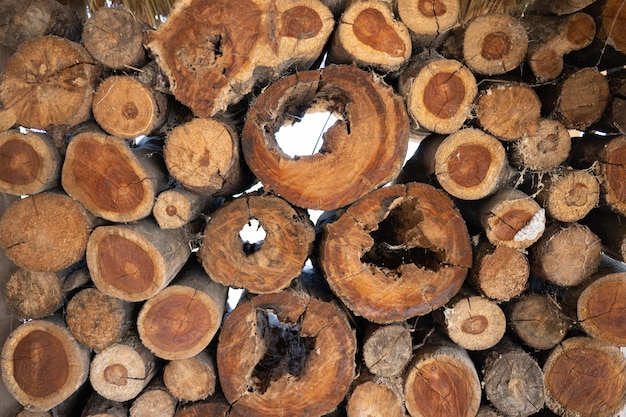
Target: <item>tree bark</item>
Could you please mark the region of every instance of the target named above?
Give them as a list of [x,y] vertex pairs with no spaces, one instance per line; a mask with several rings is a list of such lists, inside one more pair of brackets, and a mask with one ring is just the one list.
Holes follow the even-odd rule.
[[612,416],[626,404],[626,360],[618,348],[587,337],[573,337],[563,341],[552,350],[543,368],[545,384],[546,405],[554,412],[565,417],[605,417]]
[[[95,224],[94,218],[77,202],[64,193],[48,192],[31,196],[15,202],[9,207],[0,219],[0,246],[5,252],[6,256],[19,266],[25,269],[35,271],[59,271],[79,261],[84,256],[91,229]],[[51,242],[63,242],[63,245],[51,245]]]
[[181,187],[163,191],[157,197],[152,212],[155,219],[161,229],[174,229],[182,227],[195,219],[217,204],[218,199],[213,198],[201,195]]
[[62,319],[56,317],[52,319],[40,320],[33,320],[14,329],[4,344],[0,361],[3,382],[11,394],[23,405],[28,405],[31,410],[48,411],[65,400],[86,381],[89,369],[89,353],[88,349],[77,343],[62,323]]
[[177,5],[157,31],[149,31],[146,37],[146,44],[169,79],[172,91],[178,100],[192,109],[197,117],[208,117],[225,110],[231,105],[237,103],[258,84],[277,78],[288,69],[307,69],[319,56],[336,23],[330,10],[319,1],[307,1],[289,2],[274,0],[267,2],[246,1],[242,3],[196,0],[184,0]]
[[450,199],[445,193],[425,184],[411,183],[405,185],[399,184],[375,190],[350,206],[338,220],[325,226],[322,235],[320,245],[319,264],[333,292],[356,314],[376,323],[388,323],[401,321],[414,316],[424,315],[446,303],[460,288],[471,265],[471,247],[465,223]]
[[93,282],[99,290],[110,296],[133,302],[146,300],[167,286],[184,265],[190,255],[189,238],[184,229],[162,230],[153,220],[145,219],[139,222],[98,227],[92,233],[87,245],[86,258]]
[[[289,286],[293,279],[299,276],[307,259],[311,254],[315,237],[315,228],[304,211],[295,208],[277,195],[245,195],[233,200],[214,212],[204,230],[202,243],[197,256],[211,279],[224,285],[243,288],[253,293],[268,293],[277,292]],[[244,226],[254,220],[258,221],[259,229],[265,232],[266,236],[258,242],[249,242],[241,233]]]
[[164,384],[162,375],[156,375],[151,381],[135,399],[132,404],[129,410],[129,417],[173,417],[176,411],[176,407],[178,402],[174,397],[167,389]]
[[460,5],[458,0],[421,0],[417,1],[405,0],[398,0],[396,6],[398,16],[407,27],[409,29],[413,43],[417,46],[421,46],[431,48],[438,46],[448,32],[459,24],[459,13]]
[[217,119],[197,118],[177,126],[169,134],[164,149],[165,162],[169,172],[179,183],[188,189],[203,195],[211,195],[228,196],[242,192],[252,184],[251,175],[243,160],[239,136],[234,127]]
[[376,376],[389,377],[400,375],[410,360],[412,355],[412,336],[410,331],[405,324],[399,323],[381,326],[370,324],[366,329],[366,333],[363,339],[362,353],[364,362],[370,372]]
[[38,319],[53,315],[63,304],[63,293],[61,287],[61,279],[55,272],[36,272],[23,269],[18,269],[8,280],[5,287],[5,295],[7,303],[18,317],[22,319]]
[[226,307],[227,288],[211,280],[193,258],[172,283],[144,303],[137,319],[137,325],[142,342],[158,357],[169,360],[185,359],[196,355],[206,348],[214,337],[221,323]]
[[536,131],[532,134],[524,135],[512,144],[511,151],[510,160],[513,165],[521,169],[527,169],[531,171],[542,172],[550,171],[556,169],[566,161],[569,156],[571,148],[571,138],[569,133],[563,124],[555,120],[541,118],[538,122]]
[[132,148],[122,139],[97,132],[87,131],[73,137],[67,149],[62,172],[62,184],[67,193],[79,201],[93,214],[113,222],[129,222],[144,218],[151,214],[156,195],[167,187],[167,176],[159,153],[150,148]]
[[203,351],[190,358],[174,360],[170,361],[165,367],[163,373],[163,377],[165,385],[171,394],[181,402],[187,402],[203,400],[214,394],[217,382],[217,372],[214,357]]
[[345,314],[336,304],[319,300],[300,290],[286,290],[279,293],[259,295],[241,303],[227,316],[220,333],[217,350],[217,364],[220,382],[227,400],[232,404],[231,415],[238,416],[254,415],[259,416],[274,416],[280,413],[284,416],[320,416],[333,410],[345,396],[355,375],[356,338]]
[[6,130],[16,124],[32,128],[45,129],[52,125],[75,125],[87,120],[90,116],[92,95],[98,80],[99,70],[86,50],[79,44],[56,36],[51,35],[32,39],[21,44],[16,53],[9,58],[0,79],[0,131]]
[[55,147],[50,137],[46,134],[29,131],[23,134],[16,130],[10,130],[0,133],[0,192],[16,195],[32,195],[60,186],[62,160],[59,149]]
[[[404,103],[390,88],[372,74],[350,66],[330,66],[318,71],[307,71],[286,77],[272,84],[259,95],[248,113],[242,136],[244,157],[251,169],[268,190],[274,191],[296,206],[321,210],[332,210],[350,204],[371,190],[392,180],[400,171],[406,152],[408,142],[409,122]],[[300,116],[307,110],[328,110],[337,116],[339,120],[325,132],[323,145],[319,152],[311,156],[292,158],[281,152],[276,142],[275,135],[280,126],[293,122],[286,115]]]

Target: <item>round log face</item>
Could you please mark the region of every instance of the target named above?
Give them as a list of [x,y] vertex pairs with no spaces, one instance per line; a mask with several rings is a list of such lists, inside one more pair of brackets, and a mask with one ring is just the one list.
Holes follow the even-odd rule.
[[375,190],[352,205],[339,220],[326,226],[321,242],[320,263],[331,288],[354,313],[377,323],[387,323],[405,320],[410,317],[426,314],[446,303],[460,288],[472,263],[472,251],[465,223],[447,195],[426,184],[410,183],[406,185],[396,185]]
[[[331,66],[318,71],[307,71],[286,77],[272,84],[260,94],[249,111],[242,134],[242,145],[245,158],[251,169],[267,189],[274,191],[293,204],[300,207],[327,210],[339,208],[351,203],[371,190],[388,182],[399,173],[407,150],[409,125],[408,118],[402,99],[368,73],[350,66]],[[340,119],[324,133],[324,143],[319,152],[311,156],[291,158],[281,151],[276,142],[275,134],[281,126],[292,121],[286,115],[300,116],[303,108],[327,109]]]

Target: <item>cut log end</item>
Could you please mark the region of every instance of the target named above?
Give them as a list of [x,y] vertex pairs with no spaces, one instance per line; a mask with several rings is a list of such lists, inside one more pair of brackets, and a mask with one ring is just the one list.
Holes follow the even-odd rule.
[[409,329],[399,324],[376,327],[366,338],[363,345],[363,358],[367,367],[372,374],[387,377],[391,377],[400,374],[411,358],[412,352],[412,339]]
[[526,168],[532,171],[549,171],[556,168],[565,162],[570,154],[571,146],[571,138],[569,132],[562,123],[554,120],[544,119],[540,119],[537,125],[537,129],[533,134],[525,135],[520,139],[514,143],[513,150],[514,153],[511,158],[513,164],[521,168]]
[[504,246],[493,246],[485,242],[477,247],[474,263],[468,278],[469,283],[475,290],[491,299],[499,301],[508,301],[521,294],[528,286],[530,271],[529,262],[525,254],[515,249]]
[[600,199],[600,185],[596,176],[587,171],[581,170],[573,170],[569,169],[550,179],[542,191],[538,194],[537,199],[542,205],[546,209],[546,213],[549,217],[562,222],[574,222],[582,219],[595,207],[597,207]]
[[63,300],[63,294],[61,290],[61,281],[55,273],[51,272],[37,272],[21,269],[10,276],[5,287],[5,295],[7,304],[15,313],[19,317],[23,319],[38,319],[52,315],[62,304]]
[[567,331],[572,325],[571,320],[567,318],[555,301],[544,295],[540,294],[526,294],[519,298],[515,298],[509,306],[509,318],[511,327],[517,336],[527,345],[535,349],[543,350],[552,349],[565,338]]

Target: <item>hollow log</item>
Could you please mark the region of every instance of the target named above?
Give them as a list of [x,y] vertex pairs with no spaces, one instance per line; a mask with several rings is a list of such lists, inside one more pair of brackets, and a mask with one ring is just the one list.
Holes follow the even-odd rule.
[[[332,210],[350,204],[373,189],[392,180],[400,172],[408,144],[409,120],[402,99],[374,75],[353,67],[344,65],[327,67],[319,71],[307,71],[286,77],[272,84],[258,96],[248,113],[242,135],[243,152],[248,165],[267,190],[274,191],[296,206],[324,210]],[[307,108],[332,112],[339,120],[323,134],[324,143],[319,152],[311,156],[292,158],[281,152],[276,143],[275,133],[281,126],[292,122],[291,114],[300,117]]]
[[16,315],[22,319],[38,319],[53,315],[63,304],[63,299],[64,295],[62,291],[61,284],[62,280],[60,276],[53,272],[39,272],[20,269],[12,274],[8,281],[6,282],[5,291],[6,302]]
[[543,172],[553,170],[557,168],[565,162],[569,156],[571,148],[571,138],[569,133],[563,124],[555,120],[545,119],[541,118],[538,122],[536,131],[532,134],[524,135],[513,144],[509,158],[511,164],[521,169],[527,169],[533,171]]
[[165,386],[171,394],[181,402],[187,402],[203,400],[214,394],[217,383],[217,371],[214,357],[205,350],[190,358],[173,360],[164,367],[163,374],[163,379]]
[[176,407],[178,402],[174,397],[167,389],[164,384],[162,375],[157,374],[137,397],[133,401],[129,411],[129,417],[173,417],[176,411]]
[[420,0],[416,1],[406,0],[398,0],[396,6],[398,16],[407,27],[410,32],[412,40],[415,46],[420,46],[432,48],[438,46],[443,40],[448,32],[459,24],[459,17],[460,7],[459,0]]
[[324,228],[320,245],[319,264],[333,292],[356,314],[376,323],[389,323],[428,313],[446,303],[459,290],[471,264],[471,247],[465,222],[446,194],[426,184],[410,183],[405,185],[398,184],[373,191],[350,206],[336,222],[327,224]]
[[181,187],[162,191],[157,197],[152,210],[153,216],[161,229],[176,229],[184,226],[198,217],[204,214],[211,208],[215,208],[219,200],[215,198],[201,195]]
[[366,332],[363,338],[363,344],[362,351],[364,363],[369,371],[374,375],[385,377],[392,377],[400,375],[410,360],[412,355],[412,338],[410,330],[404,325],[400,323],[380,326],[372,324],[366,328]]

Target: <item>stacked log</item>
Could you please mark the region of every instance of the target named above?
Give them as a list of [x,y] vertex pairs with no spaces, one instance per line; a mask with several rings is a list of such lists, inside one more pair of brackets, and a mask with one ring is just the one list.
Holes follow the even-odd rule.
[[[23,14],[18,1],[6,0],[0,7],[0,44],[12,51],[0,76],[0,197],[10,202],[0,216],[0,249],[14,265],[0,283],[2,301],[21,322],[4,341],[0,362],[3,386],[24,409],[18,415],[147,416],[378,416],[419,417],[529,416],[612,417],[626,406],[626,360],[618,348],[626,346],[626,193],[624,188],[626,75],[625,8],[620,0],[526,1],[523,6],[468,15],[466,3],[454,0],[403,1],[371,0],[179,0],[159,28],[151,28],[123,7],[101,8],[82,23],[67,7],[45,0],[28,0]],[[322,111],[337,120],[317,138],[322,146],[311,154],[289,156],[278,143],[281,130]],[[243,230],[256,227],[262,238],[244,238]],[[410,142],[420,142],[413,156],[407,152]]]

